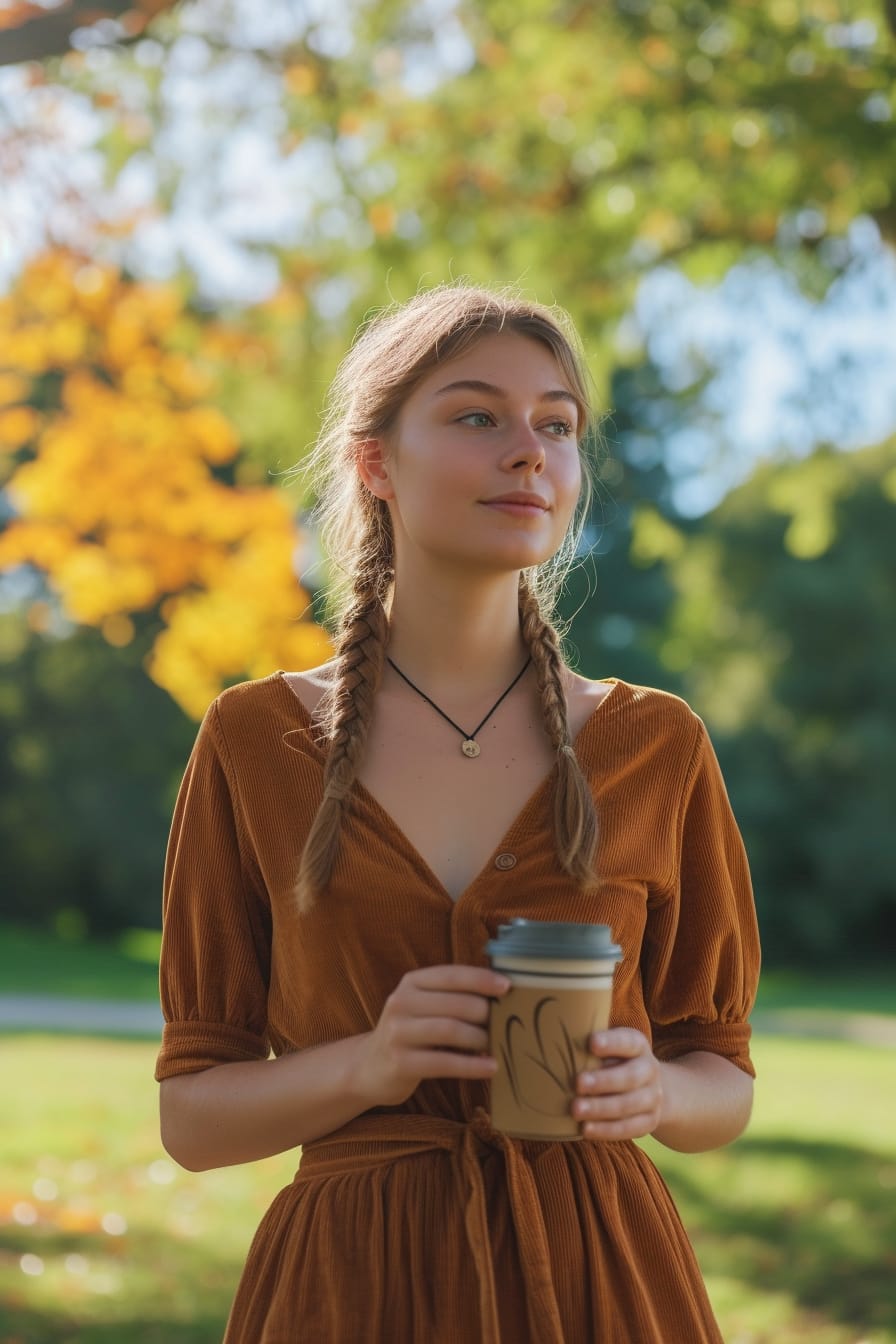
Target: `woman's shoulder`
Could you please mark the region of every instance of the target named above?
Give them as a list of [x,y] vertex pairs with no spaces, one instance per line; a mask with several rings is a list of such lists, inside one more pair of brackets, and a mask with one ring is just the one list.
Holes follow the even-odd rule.
[[693,740],[703,727],[701,721],[687,701],[677,694],[657,687],[641,685],[613,677],[596,680],[587,678],[569,670],[566,690],[571,730],[573,734],[591,722],[605,724],[611,721],[627,732],[633,730],[656,734],[686,737]]
[[237,683],[221,691],[210,704],[203,725],[213,733],[223,732],[226,737],[237,736],[244,731],[256,732],[266,720],[279,727],[283,720],[300,721],[311,716],[318,701],[330,683],[333,664],[327,664],[299,672],[276,671],[266,676]]

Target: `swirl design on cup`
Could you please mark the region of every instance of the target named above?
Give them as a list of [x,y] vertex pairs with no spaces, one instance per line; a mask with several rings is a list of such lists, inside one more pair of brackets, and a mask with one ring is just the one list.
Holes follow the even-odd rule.
[[[555,1023],[550,1021],[550,1010],[560,1011],[556,996],[545,996],[537,1001],[532,1014],[531,1029],[518,1014],[510,1014],[505,1023],[500,1053],[513,1096],[518,1106],[540,1115],[555,1116],[574,1092],[577,1069],[575,1046],[561,1016]],[[519,1062],[524,1057],[533,1063],[543,1076],[538,1097],[526,1095]],[[550,1098],[556,1088],[555,1106],[538,1104]],[[545,1043],[544,1034],[549,1029],[550,1045]]]

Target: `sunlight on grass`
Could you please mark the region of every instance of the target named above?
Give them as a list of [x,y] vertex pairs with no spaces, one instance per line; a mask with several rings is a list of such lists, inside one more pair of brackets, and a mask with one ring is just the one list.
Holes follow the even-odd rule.
[[643,1144],[668,1181],[693,1240],[728,1344],[895,1344],[896,1316],[890,1284],[896,1264],[896,1138],[890,1118],[896,1111],[896,1074],[893,1051],[848,1043],[757,1037],[753,1050],[758,1076],[754,1116],[746,1135],[731,1148],[693,1156],[673,1153],[648,1140]]
[[[230,1301],[255,1227],[277,1190],[293,1178],[297,1153],[245,1167],[195,1175],[177,1168],[159,1147],[153,1044],[11,1035],[0,1040],[5,1087],[0,1202],[0,1344],[219,1344]],[[896,1321],[889,1288],[896,1265],[896,1140],[888,1119],[896,1110],[896,1074],[891,1051],[842,1043],[760,1038],[754,1050],[761,1079],[753,1125],[733,1148],[700,1155],[682,1155],[645,1143],[671,1187],[693,1238],[728,1344],[896,1344]]]

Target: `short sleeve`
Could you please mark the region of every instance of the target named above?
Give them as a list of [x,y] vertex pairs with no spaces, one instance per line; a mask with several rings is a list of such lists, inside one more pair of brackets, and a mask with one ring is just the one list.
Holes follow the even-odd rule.
[[267,1058],[269,1051],[267,1032],[267,999],[270,962],[270,911],[264,886],[244,839],[216,701],[201,725],[176,802],[165,863],[160,988],[165,1027],[155,1075],[158,1080],[224,1063]]
[[748,1018],[754,1002],[760,959],[757,923],[747,859],[717,759],[703,723],[695,717],[698,734],[677,813],[674,866],[667,889],[651,895],[642,955],[642,980],[646,1010],[651,1021],[654,1051],[659,1059],[670,1059],[692,1051],[706,1051],[722,1055],[751,1076],[756,1076],[749,1054],[750,1028]]

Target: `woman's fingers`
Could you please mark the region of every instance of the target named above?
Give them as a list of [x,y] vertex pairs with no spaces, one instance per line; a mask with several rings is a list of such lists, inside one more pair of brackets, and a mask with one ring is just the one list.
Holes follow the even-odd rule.
[[429,991],[442,991],[468,993],[488,997],[499,996],[509,988],[510,980],[487,968],[458,964],[447,964],[422,968],[407,974],[402,983]]
[[608,1121],[584,1121],[581,1125],[582,1135],[588,1139],[606,1141],[622,1141],[646,1137],[652,1133],[658,1122],[652,1112],[645,1112],[624,1119]]
[[597,1067],[583,1071],[577,1078],[577,1097],[573,1104],[573,1115],[580,1121],[584,1137],[607,1140],[621,1140],[641,1137],[652,1132],[659,1122],[662,1108],[662,1090],[659,1065],[644,1034],[628,1028],[617,1028],[598,1033],[589,1042],[590,1051],[596,1058]]
[[605,1063],[602,1067],[586,1071],[578,1075],[577,1090],[580,1094],[604,1095],[627,1091],[647,1085],[653,1080],[657,1072],[652,1058],[642,1057],[632,1061],[615,1064]]
[[425,1018],[438,1017],[454,1017],[473,1023],[482,1024],[487,1023],[489,1015],[489,1002],[487,998],[479,994],[413,990],[410,994],[406,1005],[409,1011]]
[[413,1072],[417,1079],[455,1078],[487,1080],[494,1076],[497,1066],[496,1062],[491,1056],[475,1053],[449,1052],[436,1049],[430,1050],[409,1051],[406,1058],[408,1066]]
[[402,1020],[394,1033],[398,1043],[406,1047],[438,1046],[459,1050],[486,1051],[488,1047],[488,1033],[485,1029],[453,1017],[415,1017]]
[[604,1097],[577,1097],[573,1104],[573,1112],[579,1119],[602,1120],[624,1120],[636,1115],[652,1113],[658,1101],[656,1090],[652,1088],[642,1088],[637,1090]]
[[593,1034],[589,1040],[589,1052],[599,1059],[608,1059],[612,1057],[629,1058],[651,1053],[650,1043],[641,1031],[631,1028],[612,1028]]

